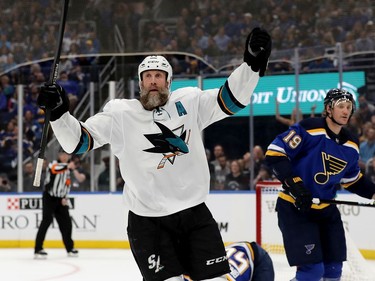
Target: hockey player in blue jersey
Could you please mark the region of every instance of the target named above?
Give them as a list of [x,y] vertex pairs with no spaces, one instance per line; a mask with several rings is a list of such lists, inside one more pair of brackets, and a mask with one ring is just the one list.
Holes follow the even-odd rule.
[[339,210],[334,204],[312,204],[312,198],[327,199],[334,199],[338,185],[364,198],[374,199],[375,185],[363,176],[358,165],[359,153],[359,144],[358,139],[354,138],[344,126],[348,123],[355,109],[355,102],[352,94],[342,89],[333,89],[328,91],[324,100],[324,106],[323,117],[306,119],[292,126],[285,132],[279,135],[275,139],[268,147],[266,154],[266,160],[276,176],[283,184],[284,192],[280,193],[276,206],[279,227],[282,233],[289,266],[297,266],[296,275],[293,280],[303,281],[307,280],[312,281],[325,280],[335,281],[341,278],[343,262],[346,258],[346,244],[344,230]]
[[[236,243],[232,243],[226,246],[226,251],[230,267],[231,272],[226,275],[228,281],[274,281],[274,272],[273,263],[270,257],[266,251],[255,242],[238,242]],[[192,281],[188,276],[184,276],[184,281]]]

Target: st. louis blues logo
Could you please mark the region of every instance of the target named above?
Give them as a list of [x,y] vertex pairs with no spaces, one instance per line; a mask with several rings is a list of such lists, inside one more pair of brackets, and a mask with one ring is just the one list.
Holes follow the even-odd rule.
[[305,246],[306,250],[306,254],[308,255],[312,254],[312,250],[315,248],[315,244],[308,244],[306,245]]
[[[165,162],[168,160],[173,165],[176,156],[180,156],[189,152],[188,146],[188,142],[190,135],[190,129],[188,137],[183,125],[180,127],[172,131],[161,123],[154,121],[161,131],[161,133],[149,134],[144,136],[155,146],[144,150],[144,151],[154,153],[163,153],[163,158],[159,163],[157,168],[159,169],[164,168]],[[177,135],[174,133],[179,131],[180,135]]]
[[320,173],[315,174],[314,178],[316,183],[321,184],[325,184],[329,181],[329,177],[333,175],[336,175],[340,173],[346,168],[347,164],[347,162],[343,160],[328,154],[324,152],[321,152],[322,156],[323,172],[318,172]]

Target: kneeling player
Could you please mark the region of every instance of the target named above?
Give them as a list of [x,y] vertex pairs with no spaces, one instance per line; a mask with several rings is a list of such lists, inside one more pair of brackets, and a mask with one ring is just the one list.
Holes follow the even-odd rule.
[[[274,272],[273,263],[270,257],[266,251],[255,242],[236,242],[238,243],[233,243],[226,246],[226,250],[231,272],[226,275],[227,280],[232,281],[274,281]],[[184,276],[184,281],[192,281],[188,276]]]

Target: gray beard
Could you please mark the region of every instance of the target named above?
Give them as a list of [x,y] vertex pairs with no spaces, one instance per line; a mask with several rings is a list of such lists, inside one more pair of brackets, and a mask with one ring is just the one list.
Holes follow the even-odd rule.
[[165,105],[168,100],[169,96],[169,91],[168,89],[162,90],[164,91],[159,91],[159,95],[155,95],[151,96],[150,93],[145,91],[141,89],[140,92],[140,101],[144,109],[151,111],[161,106]]

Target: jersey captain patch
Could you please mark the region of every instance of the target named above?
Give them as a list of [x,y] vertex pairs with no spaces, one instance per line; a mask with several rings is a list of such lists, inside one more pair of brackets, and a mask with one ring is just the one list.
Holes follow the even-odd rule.
[[343,171],[345,168],[347,164],[347,162],[331,155],[329,155],[322,151],[323,172],[316,173],[314,178],[317,183],[322,185],[328,182],[329,180],[329,176],[332,175],[336,175]]
[[[153,153],[159,153],[163,154],[163,157],[156,168],[159,169],[164,168],[165,162],[168,160],[173,165],[176,156],[180,156],[189,153],[188,143],[190,135],[190,129],[188,134],[184,129],[184,126],[181,126],[173,131],[168,128],[159,122],[155,122],[161,131],[161,133],[143,135],[155,146],[142,151]],[[181,134],[177,135],[173,132],[178,132],[178,130]]]

